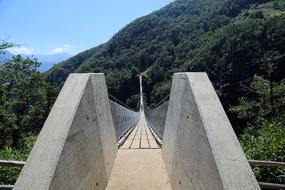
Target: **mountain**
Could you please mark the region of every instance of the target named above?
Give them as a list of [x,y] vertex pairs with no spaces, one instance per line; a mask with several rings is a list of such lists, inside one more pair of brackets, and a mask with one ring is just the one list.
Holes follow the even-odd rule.
[[232,105],[236,105],[239,97],[248,95],[250,83],[255,75],[263,76],[268,78],[270,72],[270,80],[279,81],[285,76],[285,0],[178,0],[146,16],[137,19],[123,28],[109,41],[99,46],[83,52],[57,65],[48,72],[47,80],[62,84],[70,72],[104,72],[110,93],[131,106],[136,106],[138,98],[138,73],[143,73],[144,91],[148,105],[156,103],[170,92],[171,79],[173,72],[198,71],[207,72],[217,91],[226,110]]
[[30,57],[38,59],[38,61],[42,63],[39,69],[39,71],[43,72],[47,71],[51,68],[56,64],[65,60],[66,60],[71,57],[71,55],[66,53],[56,53],[58,54],[42,55],[23,55],[23,57]]
[[[39,69],[40,72],[44,72],[49,70],[51,68],[56,64],[65,60],[71,57],[72,56],[66,53],[56,53],[58,54],[42,55],[37,54],[33,55],[28,55],[22,54],[23,57],[27,58],[27,57],[31,58],[35,58],[36,59],[40,62],[42,63]],[[6,51],[1,54],[0,55],[0,65],[4,63],[6,61],[10,59],[15,55],[9,52],[10,51]]]

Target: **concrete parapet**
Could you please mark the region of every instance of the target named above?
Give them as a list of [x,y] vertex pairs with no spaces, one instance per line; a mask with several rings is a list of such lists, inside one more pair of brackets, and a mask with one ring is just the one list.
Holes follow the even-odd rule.
[[158,107],[152,110],[145,110],[145,113],[146,119],[149,125],[160,139],[163,139],[163,135],[165,126],[165,122],[167,114],[168,105],[168,101]]
[[162,147],[162,151],[168,173],[173,189],[178,190],[196,190],[200,189],[207,190],[256,190],[260,189],[236,136],[210,81],[205,73],[178,73],[174,74],[164,133]]
[[116,138],[118,142],[122,136],[124,136],[125,133],[138,122],[140,114],[139,112],[135,112],[124,107],[110,100],[111,113],[112,113],[113,120],[116,134]]
[[115,132],[111,114],[104,74],[70,74],[53,107],[23,169],[15,185],[15,190],[52,190],[58,189],[62,190],[95,189],[103,189],[106,187],[113,163],[117,153],[117,145]]

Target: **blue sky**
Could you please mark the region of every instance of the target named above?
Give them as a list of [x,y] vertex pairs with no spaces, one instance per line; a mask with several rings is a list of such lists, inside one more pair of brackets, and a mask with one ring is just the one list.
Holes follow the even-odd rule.
[[0,0],[0,39],[15,43],[21,45],[11,50],[15,53],[46,54],[50,54],[62,52],[66,52],[73,55],[90,48],[98,45],[107,41],[117,32],[123,27],[138,17],[143,16],[157,10],[173,1],[174,0],[47,0]]

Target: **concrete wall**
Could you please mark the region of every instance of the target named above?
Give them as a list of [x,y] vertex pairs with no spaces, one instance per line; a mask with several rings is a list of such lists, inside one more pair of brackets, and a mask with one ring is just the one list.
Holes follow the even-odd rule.
[[210,81],[205,73],[179,73],[174,74],[163,139],[162,151],[170,181],[174,190],[233,190],[247,190],[260,189],[251,169],[228,119]]
[[117,151],[117,145],[115,132],[111,114],[109,101],[105,82],[105,78],[103,74],[71,74],[68,78],[52,109],[24,167],[17,181],[14,189],[18,190],[45,190],[49,189],[72,190],[104,189],[107,184],[111,170]]
[[158,107],[152,110],[145,110],[145,113],[146,119],[151,128],[153,129],[157,136],[161,139],[163,139],[163,135],[165,126],[165,122],[167,114],[168,105],[168,101]]
[[111,111],[113,119],[116,134],[116,138],[118,142],[122,136],[132,127],[138,122],[139,118],[139,112],[135,112],[124,107],[110,100],[109,102],[110,102]]

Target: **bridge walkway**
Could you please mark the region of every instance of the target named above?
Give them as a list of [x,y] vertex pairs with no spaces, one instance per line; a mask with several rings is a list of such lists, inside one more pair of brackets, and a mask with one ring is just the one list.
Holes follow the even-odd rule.
[[137,125],[133,130],[126,140],[125,142],[121,147],[121,149],[152,149],[159,148],[159,147],[152,134],[149,128],[146,123],[144,113],[142,112],[140,116],[141,119],[139,121]]
[[137,125],[124,143],[119,150],[115,161],[113,167],[110,178],[108,184],[106,188],[108,190],[124,190],[128,189],[137,190],[170,190],[172,189],[168,179],[167,173],[162,157],[161,150],[154,138],[147,124],[145,118],[144,113],[142,110],[140,119]]

